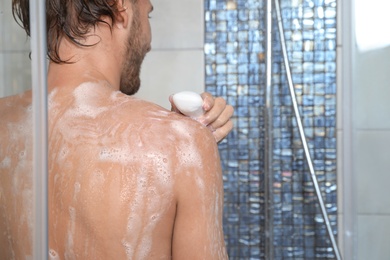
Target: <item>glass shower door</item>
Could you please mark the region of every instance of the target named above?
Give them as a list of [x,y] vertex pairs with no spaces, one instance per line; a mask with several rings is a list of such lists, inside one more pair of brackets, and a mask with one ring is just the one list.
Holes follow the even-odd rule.
[[[34,41],[30,41],[25,32],[15,21],[12,12],[12,1],[0,0],[0,156],[0,259],[47,259],[47,209],[46,205],[47,195],[46,175],[47,171],[47,122],[46,67],[45,62],[46,45],[45,47],[46,37],[40,34],[45,32],[44,26],[45,20],[44,10],[45,2],[36,3],[30,0],[31,22],[30,32]],[[29,56],[32,56],[32,63]]]
[[0,0],[0,231],[0,259],[24,259],[32,256],[33,241],[32,236],[33,223],[32,219],[33,203],[33,186],[32,169],[33,153],[32,120],[31,93],[26,93],[31,87],[31,63],[29,58],[30,48],[30,43],[23,29],[14,21],[12,13],[12,1]]

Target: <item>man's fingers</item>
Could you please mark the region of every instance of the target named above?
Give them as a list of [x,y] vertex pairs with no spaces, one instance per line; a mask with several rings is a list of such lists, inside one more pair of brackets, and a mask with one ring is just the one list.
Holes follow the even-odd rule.
[[225,109],[222,112],[218,117],[218,118],[208,125],[210,128],[215,130],[225,125],[231,118],[234,112],[234,110],[232,106],[230,105],[226,105]]
[[[225,99],[221,98],[222,97],[218,97],[214,99],[214,104],[211,110],[208,111],[203,115],[199,118],[199,121],[203,123],[204,125],[208,125],[212,123],[218,119],[219,120],[220,115],[224,112],[227,106],[226,107],[226,103]],[[222,120],[222,121],[226,121],[226,119]],[[220,122],[219,125],[221,124]]]
[[213,96],[209,93],[207,92],[205,92],[201,94],[201,96],[203,100],[203,108],[206,112],[210,110],[214,105],[214,100]]
[[217,130],[213,131],[213,135],[217,142],[218,143],[226,137],[230,132],[233,128],[233,123],[230,119],[226,124],[221,127],[220,126]]
[[[211,130],[216,141],[219,142],[225,138],[230,132],[233,128],[233,123],[231,119],[234,112],[234,108],[230,105],[227,105],[225,99],[220,97],[215,98],[209,93],[205,92],[201,94],[203,101],[203,110],[206,112],[196,120],[207,126]],[[172,111],[180,113],[174,104],[172,96],[170,96],[169,100],[171,104],[171,109]]]

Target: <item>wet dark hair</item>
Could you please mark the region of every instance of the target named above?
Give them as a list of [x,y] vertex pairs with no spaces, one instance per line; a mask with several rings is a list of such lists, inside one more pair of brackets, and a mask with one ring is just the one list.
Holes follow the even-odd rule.
[[[125,1],[123,0],[46,0],[46,15],[47,37],[47,55],[54,63],[70,63],[69,60],[62,60],[59,54],[59,49],[61,41],[64,37],[68,38],[73,44],[84,47],[94,46],[81,44],[86,38],[91,29],[99,23],[106,23],[111,29],[116,20],[117,13],[124,10],[118,10],[117,1]],[[24,28],[28,36],[30,36],[29,3],[29,0],[12,0],[12,9],[15,20]],[[108,17],[111,21],[111,25],[102,19],[102,17]],[[136,0],[131,1],[133,4]]]

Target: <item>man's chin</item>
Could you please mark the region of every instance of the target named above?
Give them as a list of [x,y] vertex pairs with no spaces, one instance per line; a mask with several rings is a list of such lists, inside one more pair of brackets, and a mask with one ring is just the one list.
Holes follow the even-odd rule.
[[137,93],[139,91],[140,87],[140,79],[136,80],[135,82],[134,79],[132,84],[129,84],[129,82],[122,82],[120,87],[120,91],[125,94],[128,95],[133,95]]

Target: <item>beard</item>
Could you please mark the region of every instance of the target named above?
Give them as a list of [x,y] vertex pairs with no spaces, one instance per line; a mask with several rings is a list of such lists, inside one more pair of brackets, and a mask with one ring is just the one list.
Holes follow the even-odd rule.
[[125,56],[127,58],[124,62],[120,82],[120,91],[125,94],[129,95],[133,95],[139,90],[141,82],[140,78],[141,66],[145,56],[150,49],[150,45],[141,42],[142,29],[141,28],[137,12],[135,12],[134,17],[132,23],[132,28],[126,45]]

